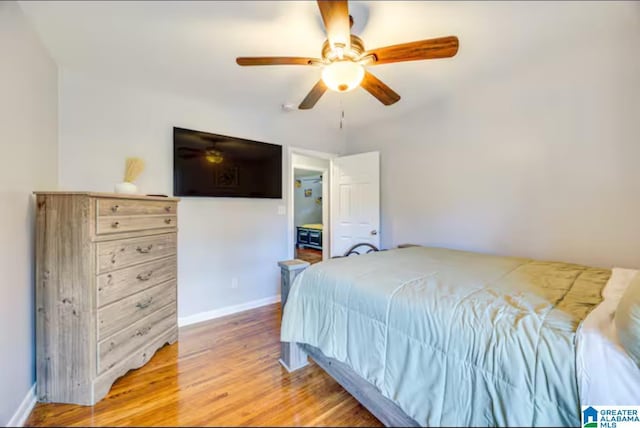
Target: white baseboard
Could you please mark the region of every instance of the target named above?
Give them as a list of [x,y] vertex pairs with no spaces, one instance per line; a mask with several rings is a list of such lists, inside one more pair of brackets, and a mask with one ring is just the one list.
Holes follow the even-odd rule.
[[248,302],[242,304],[224,307],[210,311],[203,312],[184,317],[178,317],[178,326],[181,327],[190,325],[229,315],[248,310],[280,302],[281,296],[279,295],[273,296]]
[[22,402],[12,417],[7,424],[8,427],[22,427],[26,421],[34,407],[36,403],[36,396],[35,391],[36,385],[34,384],[29,390],[24,398]]

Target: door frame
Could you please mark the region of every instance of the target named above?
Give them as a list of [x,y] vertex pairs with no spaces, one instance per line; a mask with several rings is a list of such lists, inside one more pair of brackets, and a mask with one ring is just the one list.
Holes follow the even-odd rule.
[[[323,242],[323,260],[329,259],[330,249],[330,196],[331,186],[330,161],[339,156],[338,154],[304,149],[293,147],[289,147],[287,151],[287,163],[288,167],[287,172],[287,190],[289,197],[287,203],[287,251],[290,259],[295,259],[295,235],[294,212],[294,197],[295,193],[294,182],[294,169],[305,169],[319,172],[322,176],[323,186],[322,204],[323,228],[322,236]],[[294,163],[293,158],[294,154],[305,156],[318,159],[325,161],[329,161],[327,168],[318,168],[320,167],[301,163]]]

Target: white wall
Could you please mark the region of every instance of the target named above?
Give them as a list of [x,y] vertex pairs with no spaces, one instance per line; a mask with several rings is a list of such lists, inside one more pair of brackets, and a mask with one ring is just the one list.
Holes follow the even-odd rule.
[[20,7],[14,2],[0,2],[0,115],[0,199],[2,206],[0,215],[0,425],[7,425],[34,382],[34,219],[33,190],[55,190],[57,179],[57,68],[26,21]]
[[[329,169],[330,165],[329,159],[322,158],[311,155],[307,155],[299,153],[291,153],[291,162],[295,168],[299,169],[322,170]],[[324,154],[331,156],[340,153],[332,152],[328,149],[322,151],[326,152]]]
[[[305,224],[311,224],[322,223],[322,204],[316,203],[316,199],[323,196],[323,185],[322,181],[315,181],[320,179],[321,175],[312,176],[306,175],[304,176],[296,177],[296,179],[301,180],[301,187],[294,187],[294,225],[299,226]],[[311,196],[306,198],[305,193],[305,189],[311,189]]]
[[[382,241],[385,248],[407,242],[503,254],[570,261],[596,265],[640,267],[640,54],[640,29],[637,3],[615,4],[593,24],[598,31],[584,31],[567,41],[559,39],[534,52],[519,52],[527,60],[497,67],[489,73],[469,74],[468,78],[448,92],[424,100],[424,105],[410,114],[349,130],[348,153],[381,150],[382,188]],[[553,34],[555,28],[540,28],[546,35]],[[459,55],[466,55],[462,46]]]
[[[138,182],[140,192],[172,194],[172,130],[174,126],[253,139],[276,144],[335,152],[344,151],[344,138],[338,129],[329,129],[310,115],[282,113],[277,105],[267,111],[232,104],[233,100],[219,100],[187,98],[167,92],[128,86],[88,77],[79,73],[62,70],[60,91],[60,185],[62,189],[112,191],[114,183],[120,181],[126,156],[138,156],[146,160],[146,168]],[[286,207],[288,186],[284,186],[284,200],[258,199],[184,198],[179,206],[179,316],[184,317],[203,312],[273,296],[279,294],[277,261],[287,258],[287,217],[278,213],[278,206]],[[286,164],[283,168],[283,183],[289,182]],[[233,277],[238,279],[238,289],[231,288]],[[286,146],[282,153],[286,163]]]

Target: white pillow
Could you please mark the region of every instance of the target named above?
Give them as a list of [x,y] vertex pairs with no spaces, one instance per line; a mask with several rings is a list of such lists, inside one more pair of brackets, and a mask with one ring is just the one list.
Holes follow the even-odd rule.
[[615,322],[619,340],[621,344],[636,363],[640,366],[640,273],[638,273],[629,285],[621,298],[615,313]]
[[610,279],[602,292],[603,299],[613,299],[618,302],[626,290],[631,282],[639,272],[638,270],[634,269],[616,268],[618,267],[612,269],[612,274]]

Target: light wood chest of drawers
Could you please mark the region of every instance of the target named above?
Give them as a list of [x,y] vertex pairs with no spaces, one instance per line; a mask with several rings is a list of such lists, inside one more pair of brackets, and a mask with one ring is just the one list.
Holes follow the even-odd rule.
[[61,192],[36,192],[37,215],[36,224],[36,356],[37,396],[39,401],[93,405],[106,395],[114,381],[131,369],[144,365],[161,346],[177,341],[177,199],[114,194]]

